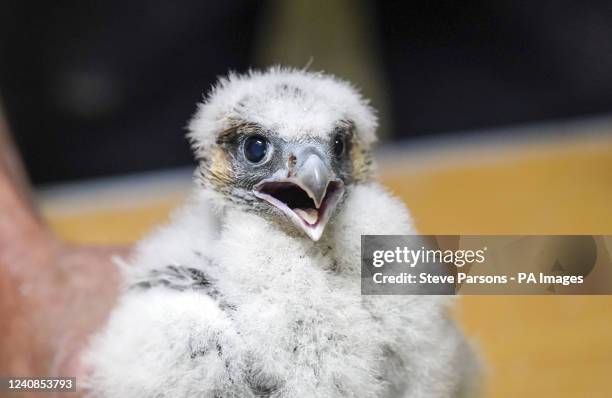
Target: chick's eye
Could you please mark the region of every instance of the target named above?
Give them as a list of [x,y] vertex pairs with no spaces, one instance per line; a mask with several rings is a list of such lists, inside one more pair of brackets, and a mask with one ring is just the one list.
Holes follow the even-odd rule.
[[254,163],[258,163],[263,160],[267,153],[268,149],[268,141],[264,137],[257,135],[250,137],[246,139],[244,146],[244,154],[246,159],[250,162]]
[[343,154],[345,150],[345,140],[343,136],[341,135],[337,135],[334,139],[333,146],[333,151],[335,156],[340,158]]

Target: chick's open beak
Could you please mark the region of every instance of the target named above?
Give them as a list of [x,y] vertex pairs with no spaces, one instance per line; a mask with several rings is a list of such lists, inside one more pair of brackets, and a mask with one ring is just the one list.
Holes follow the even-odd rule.
[[254,195],[268,202],[283,212],[293,223],[297,227],[313,240],[316,241],[320,238],[329,219],[344,192],[344,183],[339,179],[334,177],[332,172],[317,153],[308,153],[301,162],[298,158],[297,168],[293,171],[288,173],[288,177],[275,177],[261,181],[254,188]]

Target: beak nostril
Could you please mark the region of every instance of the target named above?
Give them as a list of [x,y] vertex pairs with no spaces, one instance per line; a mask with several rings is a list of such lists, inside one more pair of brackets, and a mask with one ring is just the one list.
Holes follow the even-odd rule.
[[288,166],[290,169],[294,167],[296,167],[295,166],[297,162],[297,158],[294,154],[290,154],[288,158]]
[[294,154],[290,154],[287,161],[288,177],[291,177],[295,175],[295,173],[294,169],[297,163],[297,158]]

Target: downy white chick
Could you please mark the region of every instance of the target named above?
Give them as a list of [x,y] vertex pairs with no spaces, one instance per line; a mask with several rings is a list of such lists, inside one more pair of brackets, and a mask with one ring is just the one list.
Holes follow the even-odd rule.
[[172,221],[141,242],[125,273],[126,288],[104,331],[95,338],[83,360],[92,371],[88,384],[91,396],[112,398],[137,397],[455,397],[471,388],[476,366],[469,346],[447,313],[450,298],[435,296],[365,296],[360,294],[360,235],[416,233],[406,207],[374,181],[370,147],[375,140],[376,118],[368,104],[352,86],[327,74],[275,68],[265,71],[222,78],[192,118],[189,134],[199,165],[195,174],[196,187],[188,204],[174,214]]

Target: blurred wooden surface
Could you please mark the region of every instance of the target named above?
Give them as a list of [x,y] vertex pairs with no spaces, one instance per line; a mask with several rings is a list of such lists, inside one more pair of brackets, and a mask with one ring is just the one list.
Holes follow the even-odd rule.
[[[425,158],[409,153],[385,164],[382,173],[384,182],[408,204],[421,233],[450,234],[540,233],[545,234],[612,234],[612,137],[608,136],[577,138],[502,147],[448,149]],[[480,348],[487,365],[485,388],[486,397],[612,397],[612,296],[517,296],[477,297],[461,297],[456,313],[466,331]],[[128,209],[114,207],[83,211],[59,212],[43,203],[43,208],[52,226],[64,237],[73,241],[102,243],[134,241],[167,218],[169,211],[180,203],[180,192],[167,197],[148,201]]]

